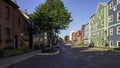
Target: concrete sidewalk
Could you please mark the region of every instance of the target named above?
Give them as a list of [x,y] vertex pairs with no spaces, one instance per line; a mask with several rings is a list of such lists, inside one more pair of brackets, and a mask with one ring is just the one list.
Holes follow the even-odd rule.
[[20,55],[11,57],[9,58],[4,59],[0,59],[0,68],[4,68],[12,64],[18,63],[19,62],[30,58],[35,56],[37,53],[41,52],[41,50],[36,50],[38,51],[34,51]]
[[[108,51],[110,49],[98,48],[90,48],[88,49],[99,50],[104,51]],[[119,50],[112,50],[110,51],[116,52],[120,52]]]

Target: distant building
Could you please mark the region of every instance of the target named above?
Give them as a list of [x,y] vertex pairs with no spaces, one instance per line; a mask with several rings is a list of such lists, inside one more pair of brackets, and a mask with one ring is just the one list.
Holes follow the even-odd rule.
[[70,31],[70,36],[69,40],[72,41],[72,33],[77,31]]
[[81,44],[84,44],[84,35],[85,29],[85,25],[82,25],[81,32]]
[[85,26],[84,31],[84,44],[89,44],[89,39],[90,41],[89,36],[89,24],[88,22]]

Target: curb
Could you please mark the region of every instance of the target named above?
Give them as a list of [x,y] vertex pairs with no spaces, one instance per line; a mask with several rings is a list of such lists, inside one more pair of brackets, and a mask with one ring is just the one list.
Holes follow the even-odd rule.
[[60,51],[58,49],[57,52],[53,53],[38,53],[35,55],[55,55],[60,53]]
[[[20,57],[14,56],[14,57],[11,57],[7,59],[0,60],[0,62],[1,64],[0,64],[0,68],[5,68],[16,63],[29,59],[30,58],[34,57],[36,54],[32,54],[32,53],[36,53],[37,51],[34,52],[31,52],[31,54],[29,53],[30,55],[29,56],[25,56],[25,55],[27,55],[27,53],[22,55],[18,55]],[[14,57],[17,57],[17,58],[13,59]],[[25,57],[24,56],[25,56]]]
[[6,64],[2,66],[0,66],[0,68],[5,68],[9,66],[17,63],[28,59],[33,57],[35,56],[31,56],[24,58],[16,61],[12,63]]

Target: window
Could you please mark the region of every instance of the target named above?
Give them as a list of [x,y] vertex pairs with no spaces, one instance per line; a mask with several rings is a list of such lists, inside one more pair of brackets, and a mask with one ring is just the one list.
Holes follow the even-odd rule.
[[109,6],[111,10],[113,7],[113,2],[111,2]]
[[101,19],[101,16],[99,14],[99,19]]
[[110,41],[110,46],[113,46],[113,41]]
[[0,4],[0,18],[1,16],[1,2]]
[[118,11],[117,14],[117,21],[120,21],[120,11]]
[[0,27],[0,40],[1,38],[1,25]]
[[117,28],[117,34],[120,34],[120,26],[118,27]]
[[117,4],[120,4],[120,0],[117,0]]
[[117,5],[115,5],[113,10],[116,11],[117,9]]
[[104,25],[104,20],[102,20],[102,25]]
[[109,17],[109,23],[113,21],[113,15],[112,15],[110,16]]
[[113,35],[113,28],[111,28],[110,31],[110,35]]
[[120,47],[120,41],[117,41],[117,46]]
[[6,40],[10,40],[10,28],[6,28],[5,30]]
[[18,17],[18,24],[20,30],[20,17]]
[[10,9],[7,5],[6,7],[6,18],[9,19],[10,19]]
[[101,13],[102,16],[104,12],[104,11],[102,8]]

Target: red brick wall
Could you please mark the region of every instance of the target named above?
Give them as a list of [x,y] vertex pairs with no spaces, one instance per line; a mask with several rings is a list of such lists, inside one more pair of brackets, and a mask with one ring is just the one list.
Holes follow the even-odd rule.
[[[0,48],[4,48],[8,46],[10,46],[14,47],[14,42],[13,44],[15,35],[19,36],[18,37],[18,48],[25,47],[29,45],[29,44],[24,45],[26,46],[20,46],[20,41],[22,38],[21,33],[25,34],[23,35],[25,36],[29,36],[29,29],[30,25],[28,23],[26,19],[17,8],[16,8],[2,0],[0,0],[1,9],[0,10],[1,14],[0,19],[1,35],[0,46]],[[6,36],[5,32],[5,28],[10,28],[11,42],[9,42],[9,43],[4,40],[6,40],[5,37],[6,37],[5,34]],[[10,19],[6,19],[5,14],[6,16],[6,7],[7,5],[10,9]],[[20,16],[20,30],[19,27],[19,20],[18,19]],[[29,43],[29,41],[24,42],[27,43]],[[27,28],[25,31],[25,26]]]

